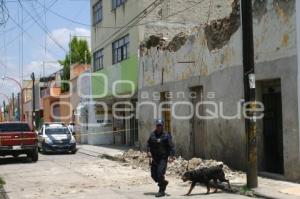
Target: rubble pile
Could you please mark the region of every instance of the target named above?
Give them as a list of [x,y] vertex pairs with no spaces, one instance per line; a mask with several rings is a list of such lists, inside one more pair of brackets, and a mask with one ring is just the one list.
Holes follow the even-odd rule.
[[[243,172],[239,172],[231,170],[228,166],[220,162],[213,160],[205,160],[198,158],[194,158],[190,160],[186,160],[181,157],[177,157],[173,162],[168,165],[167,175],[169,175],[177,177],[181,176],[184,172],[200,168],[206,168],[223,164],[223,168],[227,178],[231,179],[234,178],[239,177],[244,175]],[[124,165],[126,166],[130,166],[135,169],[138,168],[145,170],[149,170],[149,158],[147,157],[147,153],[134,150],[130,149],[130,150],[126,152],[122,155],[119,155],[118,158],[120,161],[125,162]]]

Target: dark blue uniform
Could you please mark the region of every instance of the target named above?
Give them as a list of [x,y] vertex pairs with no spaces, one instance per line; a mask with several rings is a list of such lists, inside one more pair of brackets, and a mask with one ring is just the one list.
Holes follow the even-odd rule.
[[164,192],[166,188],[167,183],[165,180],[165,175],[167,167],[168,159],[169,156],[174,156],[175,154],[175,149],[174,145],[172,141],[172,137],[170,133],[162,132],[160,133],[155,131],[151,133],[151,134],[148,141],[148,152],[150,152],[152,157],[151,170],[151,176],[156,183],[158,183],[158,185],[160,189],[160,191]]

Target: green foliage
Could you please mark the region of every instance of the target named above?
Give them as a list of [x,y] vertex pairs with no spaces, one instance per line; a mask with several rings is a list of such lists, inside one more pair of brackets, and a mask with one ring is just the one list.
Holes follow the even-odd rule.
[[[63,65],[63,72],[62,77],[61,75],[62,80],[70,80],[70,64],[83,64],[88,63],[86,64],[91,64],[91,53],[89,49],[88,44],[86,40],[79,39],[76,37],[74,37],[70,43],[69,45],[71,50],[70,51],[65,57],[65,59],[58,62],[62,65]],[[69,89],[69,85],[67,84],[62,84],[62,90],[63,92],[67,92]]]
[[35,119],[36,129],[40,129],[44,123],[44,121],[39,112],[37,112],[35,116]]
[[0,188],[4,187],[2,186],[5,185],[5,182],[0,176]]

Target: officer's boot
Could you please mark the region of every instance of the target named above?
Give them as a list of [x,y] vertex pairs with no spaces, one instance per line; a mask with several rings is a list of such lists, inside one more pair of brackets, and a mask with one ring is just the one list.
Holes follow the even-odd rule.
[[166,195],[165,192],[167,186],[169,182],[165,180],[161,183],[159,183],[159,192],[154,196],[158,197],[162,197]]
[[165,196],[165,192],[160,191],[154,196],[157,197],[164,197]]
[[164,180],[163,186],[162,187],[162,191],[165,192],[167,187],[169,183],[167,180]]

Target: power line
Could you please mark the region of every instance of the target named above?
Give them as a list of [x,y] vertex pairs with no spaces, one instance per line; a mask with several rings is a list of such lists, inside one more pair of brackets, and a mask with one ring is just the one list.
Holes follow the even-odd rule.
[[[97,49],[101,47],[104,48],[108,46],[113,41],[118,37],[123,34],[130,30],[133,26],[130,27],[130,24],[135,25],[138,23],[149,14],[163,2],[165,0],[155,0],[155,1],[142,11],[136,16],[132,19],[125,25],[120,28],[107,38],[104,41],[104,42],[96,46],[95,49]],[[127,29],[124,29],[125,28]],[[121,34],[118,34],[119,33]],[[114,37],[115,36],[117,37]]]
[[[75,20],[62,15],[50,9],[48,9],[49,12],[56,16],[72,23],[80,25],[89,27],[93,27],[93,25],[80,22]],[[196,6],[204,1],[205,0],[201,0],[203,1],[198,2],[193,5],[189,7],[179,11],[167,16],[165,19],[172,17],[188,10]],[[123,27],[124,26],[99,26],[98,28],[116,29],[119,29]],[[156,21],[150,21],[141,24],[137,24],[133,26],[129,26],[132,27],[145,25]],[[39,6],[43,6],[38,0],[37,0],[37,3],[41,5]],[[170,22],[173,23],[178,23],[176,22]]]
[[[35,40],[23,27],[19,24],[18,23],[15,19],[10,16],[10,18],[14,24],[15,23],[22,31],[22,33],[26,33],[27,37],[31,39],[31,40],[35,42],[43,49],[44,49],[44,46],[38,42],[36,41]],[[49,48],[48,51],[49,53]]]
[[[76,21],[70,18],[64,16],[58,13],[53,11],[54,10],[48,9],[51,14],[52,12],[52,14],[65,20],[73,23],[76,24],[89,27],[93,27],[89,24],[87,24],[80,22]],[[37,0],[38,4],[40,4],[42,7],[42,4],[38,1]]]
[[[67,50],[55,39],[49,31],[47,27],[43,27],[31,14],[23,5],[20,0],[18,0],[19,3],[27,14],[31,17],[38,26],[43,30],[56,45],[65,52],[67,53]],[[58,0],[56,0],[57,3]]]
[[182,13],[183,12],[184,12],[191,9],[200,4],[204,2],[204,0],[202,0],[192,5],[191,6],[177,12],[175,12],[167,16],[166,18],[169,18],[177,15]]
[[[22,29],[21,32],[21,67],[22,65],[21,72],[21,80],[23,81],[24,76],[23,72],[24,58],[24,33]],[[21,7],[21,26],[23,30],[24,27],[24,17],[23,10]]]
[[[47,57],[47,34],[45,34],[44,45],[45,49],[44,50],[44,56],[45,56],[43,60],[42,67],[42,73],[44,77],[45,75],[45,61]],[[47,19],[45,0],[44,0],[44,4],[42,10],[43,8],[44,16],[44,21],[42,20],[40,20],[43,25],[44,25],[46,29],[48,29],[47,24]],[[31,5],[31,6],[36,14],[37,17],[38,14],[37,10],[33,3],[31,3]],[[38,19],[40,19],[39,16]],[[39,2],[38,0],[37,2]]]
[[[22,29],[21,29],[22,31],[21,30],[21,34],[18,35],[8,42],[7,45],[8,46],[15,42],[19,37],[21,37],[24,31]],[[34,23],[35,22],[31,23],[26,29],[22,28],[26,31],[34,25]],[[53,1],[49,7],[51,7],[55,5],[56,1]],[[39,13],[41,14],[37,17],[42,17],[42,13]],[[23,19],[23,25],[25,25],[26,21],[25,23]],[[20,28],[17,24],[16,27],[17,28],[19,28],[20,30]],[[3,49],[3,45],[2,47],[0,49]],[[6,31],[7,33],[7,30]]]
[[9,12],[7,8],[6,3],[4,0],[0,0],[0,26],[5,26],[8,20],[9,16]]

